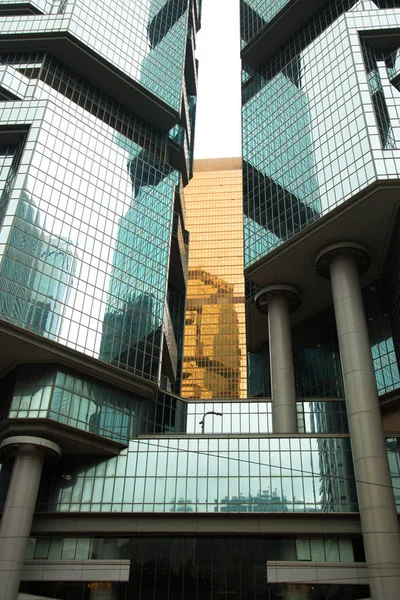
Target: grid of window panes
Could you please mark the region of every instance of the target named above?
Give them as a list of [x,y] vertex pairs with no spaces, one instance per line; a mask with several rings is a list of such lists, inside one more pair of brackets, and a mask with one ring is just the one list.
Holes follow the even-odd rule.
[[[104,383],[87,375],[83,375],[71,370],[50,365],[30,366],[25,365],[18,368],[3,385],[3,409],[1,418],[47,418],[125,443],[138,434],[179,432],[186,433],[202,433],[200,421],[205,421],[204,433],[209,434],[253,434],[272,433],[272,405],[270,400],[248,401],[198,402],[186,403],[177,396],[160,392],[146,399]],[[297,402],[299,432],[308,433],[344,433],[348,432],[345,405],[342,401],[317,400]]]
[[87,46],[102,59],[108,61],[114,69],[120,70],[124,77],[129,77],[170,106],[178,113],[180,107],[182,82],[185,60],[188,28],[192,36],[192,21],[189,17],[189,0],[182,0],[172,3],[166,0],[138,0],[134,2],[127,0],[116,0],[111,3],[97,0],[89,6],[85,0],[69,0],[60,13],[30,16],[11,16],[1,22],[0,33],[8,35],[33,36],[62,33],[66,33]]
[[[187,417],[186,434],[198,434],[202,432],[201,422],[204,421],[204,434],[253,434],[272,433],[272,404],[270,400],[248,401],[242,400],[238,402],[203,402],[187,403]],[[326,400],[297,402],[297,416],[299,433],[348,433],[347,416],[345,402],[337,400],[330,401]]]
[[[335,321],[333,310],[323,313],[323,318],[314,317],[302,324],[293,327],[293,348],[295,372],[296,394],[298,398],[344,398],[344,391]],[[398,329],[398,313],[397,304],[399,300],[397,285],[397,238],[395,237],[386,268],[384,281],[378,280],[363,289],[363,298],[378,391],[381,396],[400,387],[400,374],[395,349],[395,342]],[[269,367],[269,347],[266,343],[258,352],[249,354],[249,395],[267,397],[271,395],[271,387]],[[336,427],[340,425],[335,416]],[[336,428],[332,431],[343,431]],[[389,303],[389,310],[385,307]]]
[[249,401],[242,400],[238,402],[218,401],[213,402],[209,401],[205,403],[200,401],[188,403],[187,408],[187,422],[186,433],[202,433],[202,426],[199,422],[204,421],[204,434],[227,434],[231,433],[250,434],[272,433],[272,405],[270,401]]
[[23,135],[20,143],[9,144],[5,143],[0,145],[0,191],[1,189],[0,198],[0,223],[2,222],[9,198],[9,196],[16,172],[16,168],[19,162],[22,149],[22,144],[25,140]]
[[142,434],[149,433],[163,433],[180,432],[184,433],[186,430],[186,418],[187,410],[186,403],[180,398],[174,395],[162,392],[158,392],[152,398],[148,399],[141,398],[137,404],[138,426],[138,433]]
[[298,428],[299,433],[348,433],[348,423],[346,405],[345,401],[337,400],[329,401],[325,400],[321,401],[317,400],[313,402],[300,402],[296,403]]
[[367,322],[372,355],[374,366],[377,385],[379,394],[383,394],[388,393],[400,387],[400,377],[399,368],[396,357],[393,338],[388,313],[384,307],[376,306],[366,311]]
[[108,537],[104,538],[100,537],[37,537],[35,538],[30,538],[27,547],[26,560],[38,559],[57,560],[105,560],[130,559],[130,545],[131,543],[129,538]]
[[12,9],[15,4],[15,14],[18,15],[24,14],[20,11],[22,7],[26,9],[28,14],[32,14],[29,8],[34,7],[38,11],[44,13],[50,13],[53,8],[53,12],[57,12],[59,4],[65,3],[65,0],[23,0],[23,3],[19,0],[0,0],[0,10],[3,8],[2,5],[6,5],[3,7],[7,10],[7,14],[12,14]]
[[119,389],[86,375],[81,375],[73,371],[56,369],[53,365],[34,365],[18,367],[8,418],[48,418],[85,431],[110,438],[122,443],[127,443],[136,431],[135,414],[139,398],[131,393]]
[[[395,8],[400,7],[400,0],[371,0],[372,4],[377,6],[378,8],[382,9],[391,8]],[[363,4],[367,4],[369,3],[365,3]]]
[[[242,38],[246,43],[250,42],[255,35],[266,25],[284,8],[289,4],[289,0],[243,0],[241,3],[241,34]],[[400,7],[400,0],[368,0],[366,3],[358,0],[353,0],[347,3],[348,9],[353,8],[353,10],[373,10]]]
[[271,397],[272,393],[271,384],[271,379],[269,353],[269,344],[265,344],[256,352],[248,353],[248,393],[249,397]]
[[2,103],[0,122],[19,126],[32,123],[3,221],[2,231],[4,241],[0,277],[0,317],[32,331],[149,379],[157,380],[171,230],[172,207],[180,176],[165,162],[166,137],[115,102],[111,98],[47,55],[25,55],[19,54],[2,55],[0,60],[24,74],[32,83],[33,100]]
[[386,438],[386,445],[388,457],[389,466],[392,479],[393,488],[395,500],[398,512],[400,512],[400,438]]
[[247,387],[243,255],[242,166],[240,157],[234,158],[195,160],[193,178],[185,190],[186,206],[186,225],[190,233],[189,274],[187,292],[182,394],[187,399],[242,398],[247,397]]
[[[376,48],[372,48],[368,41],[362,40],[362,46],[367,73],[368,83],[373,103],[382,145],[383,149],[391,149],[396,147],[396,141],[389,112],[388,102],[386,96],[390,90],[391,85],[385,87],[385,78],[389,84],[389,79],[385,61],[385,52]],[[394,87],[392,92],[396,93]]]
[[280,10],[286,6],[290,0],[243,0],[240,5],[241,11],[241,35],[242,39],[248,42],[268,23],[278,14]]
[[[334,320],[322,327],[316,327],[311,336],[303,340],[301,333],[297,335],[294,344],[294,356],[296,392],[299,397],[343,397],[344,393],[336,328]],[[307,325],[303,325],[305,330]]]
[[[245,241],[245,266],[250,265],[298,232],[364,188],[376,178],[376,169],[371,151],[370,132],[380,133],[377,127],[370,129],[365,120],[365,111],[381,110],[380,132],[388,138],[399,129],[399,116],[393,96],[397,93],[387,76],[382,89],[377,88],[378,97],[362,95],[360,82],[368,79],[364,62],[355,60],[354,55],[359,46],[352,46],[360,19],[348,19],[338,18],[347,10],[356,8],[357,2],[348,0],[339,0],[327,3],[271,58],[257,72],[247,69],[251,76],[243,86],[243,134]],[[398,172],[398,163],[390,163],[385,172],[394,174]],[[394,11],[390,11],[390,24],[395,28],[398,18]],[[363,3],[366,25],[370,14]],[[385,101],[390,123],[382,111]],[[378,7],[371,2],[368,6],[380,14]],[[385,95],[391,86],[391,99]],[[391,147],[389,142],[382,147]]]
[[[247,44],[264,27],[269,24],[278,13],[290,3],[290,0],[242,0],[240,4],[241,12],[241,37]],[[391,8],[395,8],[400,6],[399,0],[368,0],[365,2],[358,0],[351,0],[345,4],[345,10],[373,10]],[[326,5],[333,3],[327,1]]]
[[172,391],[178,394],[181,392],[182,376],[183,351],[184,339],[185,313],[186,294],[184,289],[175,289],[171,287],[168,290],[167,296],[169,311],[173,326],[174,335],[177,347],[177,377],[174,383]]
[[[235,549],[230,550],[229,554],[218,557],[218,552],[223,552],[224,542],[217,539],[213,544],[212,558],[206,554],[212,546],[205,544],[197,562],[193,563],[193,553],[188,549],[186,559],[180,558],[173,562],[171,572],[165,568],[166,558],[161,554],[156,566],[151,552],[148,559],[145,554],[137,566],[134,582],[130,583],[115,583],[107,582],[90,584],[92,592],[102,596],[116,598],[120,600],[129,600],[133,597],[138,600],[149,600],[155,598],[171,600],[188,596],[194,600],[228,600],[234,597],[237,600],[246,600],[260,597],[264,600],[281,600],[289,597],[294,600],[325,600],[333,594],[341,600],[363,600],[369,595],[369,585],[325,584],[267,584],[265,572],[265,564],[262,564],[262,546],[258,545],[259,555],[255,549],[250,555],[246,554],[246,549],[234,541],[230,543]],[[87,598],[88,583],[52,582],[21,582],[20,593],[38,594],[45,597],[58,598],[65,600],[82,600]],[[230,565],[229,560],[236,561]],[[226,563],[228,568],[224,570]]]
[[400,304],[400,218],[398,217],[394,226],[393,235],[387,258],[383,275],[383,280],[387,303],[388,315],[393,336],[392,340],[395,351],[395,357],[400,357],[400,312],[399,308]]
[[[175,555],[181,546],[183,538],[172,538],[164,537],[155,543],[148,538],[78,537],[35,537],[29,539],[26,556],[26,560],[94,560],[103,560],[132,559],[136,565],[137,551],[138,547],[145,545],[162,552],[165,557]],[[326,536],[263,537],[263,541],[265,545],[265,560],[276,561],[304,561],[344,563],[361,562],[365,561],[362,537],[340,536]],[[234,539],[240,545],[253,539],[239,537]],[[201,538],[193,538],[193,542],[198,544]],[[155,565],[157,561],[156,555],[153,560]]]
[[[332,314],[322,323],[315,324],[311,318],[306,324],[293,327],[293,348],[295,375],[296,394],[298,398],[342,398],[344,393],[335,322]],[[264,344],[257,353],[249,353],[249,393],[253,396],[271,396],[271,382],[269,365],[270,361],[268,344]]]
[[207,439],[199,438],[156,438],[132,440],[128,449],[115,458],[94,461],[90,458],[65,458],[62,465],[46,467],[38,500],[38,511],[81,512],[100,511],[161,512],[353,512],[358,510],[349,437],[287,438],[223,438]]
[[103,436],[125,444],[139,433],[165,433],[186,431],[186,403],[176,396],[167,393],[157,392],[152,397],[144,398],[91,377],[63,367],[58,367],[51,365],[20,366],[2,381],[3,399],[0,415],[0,420],[8,418],[47,418],[94,434]]
[[[291,440],[297,447],[297,451],[282,456],[282,466],[261,461],[275,461],[280,457],[278,440],[247,440],[251,454],[245,453],[241,466],[242,448],[239,455],[239,440],[220,440],[221,444],[215,440],[192,440],[189,453],[186,440],[181,440],[186,447],[178,449],[177,441],[150,439],[151,448],[162,450],[159,467],[156,453],[152,452],[146,465],[147,451],[150,447],[147,442],[133,442],[129,451],[113,459],[92,461],[86,457],[78,461],[71,458],[64,460],[62,467],[45,466],[37,510],[45,512],[69,512],[111,511],[136,512],[147,511],[164,512],[255,512],[310,511],[335,511],[346,510],[341,499],[341,505],[327,502],[334,499],[333,489],[338,497],[342,494],[339,481],[346,482],[345,494],[355,493],[354,480],[343,473],[344,458],[350,459],[348,438],[343,438],[348,449],[345,457],[342,452],[333,453],[334,437],[314,439],[316,461],[312,465],[310,451],[299,451],[301,439]],[[398,438],[387,438],[386,443],[397,508],[400,512],[400,443]],[[0,508],[4,506],[13,461],[4,459],[0,466]],[[314,467],[316,462],[328,476],[321,477],[304,470]],[[318,504],[296,502],[314,495],[312,488],[320,497]],[[279,499],[278,488],[284,493],[292,492],[292,504],[289,497]],[[153,474],[147,487],[145,479],[146,472],[161,476],[157,480]],[[167,471],[165,462],[168,457],[173,460]],[[320,485],[328,480],[334,486],[330,491],[328,485]],[[358,510],[353,497],[350,510]],[[287,447],[290,441],[284,438],[281,443]],[[278,477],[280,472],[288,474],[288,478]],[[218,507],[218,493],[224,496]],[[333,472],[340,468],[339,480]],[[206,495],[209,503],[199,503]],[[136,472],[138,476],[138,485],[135,490]],[[177,477],[178,467],[184,473]],[[269,448],[269,441],[273,443],[273,452]],[[260,486],[264,487],[264,492],[260,494]],[[271,494],[271,485],[276,492]],[[218,455],[214,448],[220,449]],[[254,497],[250,497],[254,488]]]
[[[335,323],[333,317],[331,322],[327,322],[324,326],[315,327],[311,335],[302,340],[303,329],[308,328],[306,323],[294,342],[294,356],[296,392],[299,397],[343,397],[344,393],[341,366]],[[310,328],[312,320],[308,324]]]

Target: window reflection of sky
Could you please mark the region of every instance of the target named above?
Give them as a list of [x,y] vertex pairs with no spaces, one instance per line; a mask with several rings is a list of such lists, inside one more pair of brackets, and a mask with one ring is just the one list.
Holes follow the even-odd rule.
[[[399,92],[389,81],[387,69],[378,64],[393,140],[390,150],[393,154],[383,154],[376,120],[358,33],[366,28],[383,29],[390,25],[395,26],[399,17],[398,10],[381,10],[373,3],[354,3],[350,11],[345,1],[332,7],[333,13],[339,5],[337,20],[330,24],[328,13],[318,18],[321,22],[309,22],[291,43],[291,59],[284,61],[280,55],[274,56],[256,73],[249,71],[253,79],[243,92],[249,97],[243,107],[243,142],[244,160],[274,184],[257,188],[257,177],[248,175],[250,191],[248,201],[250,209],[245,213],[246,265],[251,264],[291,236],[371,183],[377,176],[386,177],[396,176],[400,170],[400,154],[393,145],[400,136],[400,116],[396,108]],[[325,18],[327,27],[321,32],[316,34]],[[257,4],[264,15],[266,3]],[[373,22],[369,17],[369,9],[374,11]],[[286,127],[277,127],[283,121]],[[292,142],[291,147],[287,142],[288,137]],[[341,15],[347,6],[348,12]]]
[[[149,310],[154,310],[153,316],[147,317],[142,306],[139,319],[160,324],[163,316],[166,273],[174,191],[178,181],[176,173],[134,142],[120,134],[116,137],[115,129],[49,87],[42,81],[38,81],[35,94],[40,98],[54,100],[47,105],[36,143],[36,150],[28,167],[23,193],[37,210],[37,218],[20,213],[20,227],[28,232],[32,247],[27,248],[21,232],[15,241],[18,258],[14,263],[11,277],[20,290],[23,301],[6,292],[7,311],[3,305],[4,317],[42,334],[28,316],[28,304],[38,302],[37,290],[29,288],[30,273],[42,271],[41,286],[45,274],[55,281],[58,277],[56,266],[49,261],[38,267],[34,239],[50,231],[55,238],[67,240],[74,253],[74,276],[59,312],[60,324],[54,339],[93,356],[98,356],[102,346],[104,318],[108,307],[116,305],[116,296],[124,306],[118,308],[122,313],[130,308],[122,297],[127,284],[137,294],[155,299]],[[161,147],[160,138],[127,113],[116,114],[138,137],[140,131],[144,143]],[[136,369],[133,349],[130,357],[121,358],[121,368]],[[124,231],[135,230],[134,243],[124,244]],[[17,263],[22,260],[26,267],[24,273],[19,274]],[[26,304],[24,315],[15,306]],[[153,335],[153,355],[157,355],[156,341]],[[13,204],[10,200],[7,211],[13,211]],[[116,286],[116,278],[120,280],[122,287]],[[113,361],[119,363],[119,356],[113,356]],[[129,338],[130,332],[118,334]],[[6,156],[3,171],[8,168]],[[104,351],[100,357],[109,360]],[[128,278],[125,288],[121,283]],[[8,305],[14,303],[14,312]]]
[[[166,511],[207,512],[308,512],[357,511],[357,504],[351,458],[349,438],[314,438],[294,439],[236,438],[232,436],[228,439],[168,439],[131,440],[128,450],[118,457],[95,465],[62,465],[71,475],[69,482],[60,481],[56,474],[47,477],[43,487],[43,500],[38,500],[40,510],[75,511],[107,511],[116,510],[162,512]],[[51,498],[46,498],[48,486],[51,486]]]

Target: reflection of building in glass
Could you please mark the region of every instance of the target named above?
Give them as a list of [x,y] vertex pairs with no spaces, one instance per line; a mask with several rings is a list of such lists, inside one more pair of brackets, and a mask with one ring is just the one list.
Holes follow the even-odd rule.
[[321,474],[319,490],[322,505],[327,510],[336,511],[341,504],[344,497],[348,499],[350,511],[357,510],[357,497],[353,482],[354,478],[354,470],[349,441],[348,439],[341,440],[335,439],[318,439],[319,470]]
[[247,396],[246,371],[246,351],[244,313],[244,284],[243,280],[241,162],[239,158],[196,160],[193,179],[185,191],[187,210],[187,226],[190,231],[189,271],[185,334],[183,396],[187,398],[208,399],[219,398],[243,398]]
[[31,332],[56,340],[63,324],[63,319],[76,270],[76,251],[69,241],[46,231],[42,226],[40,210],[36,206],[27,192],[23,192],[8,250],[3,263],[1,282],[3,289],[0,294],[3,317],[18,325],[26,323]]
[[[320,206],[311,133],[311,116],[307,95],[302,88],[301,58],[297,57],[281,64],[277,73],[251,72],[243,91],[243,195],[245,222],[245,264],[248,265],[278,244],[292,236],[319,217]],[[261,135],[266,144],[258,143]],[[275,148],[272,153],[268,148]]]
[[[153,166],[142,162],[144,156],[140,155],[129,161],[128,165],[134,197],[130,208],[119,221],[116,244],[113,256],[108,299],[104,319],[103,333],[99,358],[116,365],[126,365],[129,370],[144,372],[157,381],[162,340],[162,326],[164,315],[164,306],[163,301],[167,277],[168,243],[170,232],[167,213],[163,217],[162,228],[157,214],[163,206],[167,210],[167,201],[174,193],[176,177],[157,163]],[[159,244],[164,236],[164,245]]]
[[189,268],[188,288],[190,295],[187,302],[185,332],[184,376],[182,386],[182,395],[187,398],[234,398],[240,396],[240,368],[241,364],[239,321],[234,304],[233,286],[214,276],[204,271]]
[[226,497],[220,500],[215,500],[216,505],[215,512],[219,511],[223,513],[232,512],[246,512],[250,513],[259,512],[287,512],[288,508],[286,503],[287,501],[286,497],[280,498],[276,489],[272,491],[267,490],[259,491],[257,495],[246,497],[242,495],[240,497],[234,496],[231,498]]
[[[180,393],[187,276],[188,233],[186,229],[183,191],[192,171],[197,82],[196,33],[200,26],[201,0],[117,0],[89,6],[84,0],[54,2],[35,0],[22,7],[12,2],[0,8],[0,97],[0,369],[3,391],[0,406],[0,454],[1,500],[5,502],[0,531],[0,600],[17,600],[20,594],[67,599],[76,596],[114,600],[125,595],[129,565],[120,583],[108,569],[85,575],[83,592],[79,580],[63,583],[67,572],[62,566],[55,592],[23,576],[23,567],[32,527],[39,484],[60,467],[53,489],[50,511],[57,510],[59,498],[72,495],[83,481],[87,498],[97,494],[99,469],[114,479],[137,436],[185,431],[186,405],[176,393]],[[133,511],[133,502],[146,511],[138,489],[132,490],[124,474],[114,489],[120,494],[119,507],[101,501],[98,511],[110,510],[115,515]],[[170,498],[186,498],[180,487],[163,491]],[[94,560],[111,541],[98,542]],[[149,481],[138,477],[146,490],[146,503],[150,500]],[[8,45],[10,31],[16,32],[15,44]],[[133,587],[128,594],[141,595]]]
[[[48,364],[37,366],[20,366],[15,375],[14,392],[10,399],[9,414],[11,418],[48,418],[54,421],[85,431],[121,442],[127,441],[134,435],[135,415],[139,408],[138,398],[122,389],[117,391],[111,386],[89,377],[83,377],[77,372],[62,368],[58,368]],[[37,386],[40,380],[41,386]]]
[[[297,469],[304,475],[305,512],[314,511],[306,499],[317,493],[324,511],[340,512],[344,497],[348,499],[347,511],[359,508],[369,586],[367,597],[354,580],[350,598],[397,599],[400,582],[400,537],[393,484],[397,479],[397,465],[382,427],[388,434],[399,430],[399,268],[400,260],[397,216],[400,180],[399,155],[400,110],[397,56],[398,40],[387,41],[398,27],[398,0],[353,0],[294,2],[287,0],[242,0],[241,5],[242,64],[243,172],[247,338],[249,353],[249,391],[254,395],[271,397],[273,431],[280,436],[313,431],[312,455],[299,466],[292,463],[294,487]],[[292,588],[288,573],[276,597],[288,598],[299,593],[310,599],[319,597],[315,587]],[[346,596],[331,579],[321,597]],[[313,560],[309,547],[298,560]],[[341,439],[325,435],[328,431],[345,433]]]
[[[0,270],[4,317],[0,322],[0,499],[3,509],[0,533],[0,600],[18,600],[19,594],[67,600],[178,600],[279,600],[398,600],[400,560],[392,486],[400,487],[399,368],[400,245],[397,225],[392,236],[398,200],[397,35],[399,1],[243,0],[242,8],[244,107],[244,186],[239,158],[198,161],[187,196],[187,217],[183,190],[191,171],[196,86],[195,35],[200,19],[201,0],[97,0],[96,11],[83,0],[53,3],[34,0],[26,7],[0,1]],[[244,194],[248,298],[244,300],[242,189]],[[249,355],[249,394],[246,399],[246,336]],[[387,438],[381,430],[381,407]],[[189,229],[192,255],[188,266]]]
[[[129,151],[128,170],[132,185],[132,201],[130,207],[119,220],[102,335],[99,358],[140,375],[146,374],[152,381],[160,382],[162,376],[165,389],[180,391],[180,376],[182,348],[177,349],[176,339],[179,335],[179,325],[171,320],[167,300],[177,291],[168,280],[169,254],[171,239],[172,210],[180,181],[179,177],[172,167],[122,136],[116,136],[116,142]],[[184,65],[186,45],[182,43],[187,38],[187,2],[175,1],[152,0],[149,4],[147,32],[149,49],[141,64],[141,83],[163,99],[166,93],[164,79],[160,77],[160,64],[165,63],[165,56],[169,55],[168,62],[170,93],[168,97],[176,110],[180,110],[182,102],[187,121],[186,128],[177,125],[184,139],[185,167],[189,169],[193,159],[186,147],[193,146],[194,133],[191,129],[189,110],[187,104],[187,80],[182,87],[182,72]],[[171,358],[161,366],[163,352]],[[170,56],[171,43],[175,45],[176,51]],[[171,268],[177,267],[171,261]],[[197,93],[194,85],[194,98]],[[164,366],[168,361],[170,368]]]
[[32,331],[46,335],[52,339],[56,339],[62,325],[63,313],[68,302],[68,298],[75,274],[77,261],[73,246],[69,241],[49,234],[43,233],[40,239],[40,251],[35,278],[32,287],[35,291],[34,300],[30,308],[33,316],[28,315],[28,320],[31,324]]

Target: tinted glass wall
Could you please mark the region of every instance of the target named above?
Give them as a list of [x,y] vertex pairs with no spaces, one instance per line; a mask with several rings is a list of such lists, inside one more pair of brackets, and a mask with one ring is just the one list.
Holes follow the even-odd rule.
[[146,398],[120,388],[115,387],[97,379],[62,366],[40,364],[33,366],[22,365],[1,380],[4,392],[0,415],[0,419],[49,419],[94,434],[112,439],[123,444],[128,444],[129,440],[141,433],[160,433],[176,431],[186,432],[186,404],[177,397],[166,393],[158,392]]
[[[365,188],[378,178],[397,179],[400,169],[398,159],[399,137],[399,115],[396,106],[397,53],[393,49],[382,53],[382,49],[360,40],[360,35],[368,38],[368,30],[398,26],[398,15],[394,9],[396,3],[338,0],[324,3],[304,25],[272,56],[256,70],[244,65],[243,84],[243,157],[245,233],[245,265],[249,266],[297,233]],[[246,2],[247,26],[259,29],[271,10],[280,10],[286,2]]]
[[59,465],[45,467],[37,508],[41,512],[193,512],[231,513],[236,512],[357,512],[358,507],[349,437],[309,437],[301,439],[277,439],[229,437],[214,439],[200,437],[175,439],[163,436],[130,441],[128,448],[117,457],[105,460],[100,458],[65,458]]
[[[0,318],[74,349],[152,380],[158,380],[163,317],[165,312],[168,266],[175,192],[179,185],[179,175],[166,163],[167,137],[49,55],[28,54],[2,54],[0,62],[26,83],[21,101],[2,103],[1,122],[27,129],[24,148],[5,175],[1,195],[3,244],[0,256]],[[10,160],[6,153],[5,168]]]
[[[129,553],[131,558],[130,582],[125,584],[110,584],[113,595],[109,596],[114,600],[127,600],[134,597],[140,600],[226,600],[230,599],[245,600],[356,600],[368,597],[368,586],[353,586],[344,584],[326,585],[268,584],[267,561],[279,558],[289,560],[296,559],[296,540],[287,540],[256,538],[202,537],[204,538],[176,538],[137,538],[130,541]],[[60,584],[52,583],[34,584],[30,583],[21,585],[21,590],[49,595],[57,593],[58,598],[71,600],[81,600],[89,598],[87,584]],[[335,544],[334,537],[331,544]]]
[[[344,397],[344,392],[339,350],[333,309],[328,309],[312,317],[302,324],[296,325],[292,328],[295,372],[296,394],[298,398],[337,398]],[[399,279],[398,270],[398,240],[395,234],[385,273],[384,281],[376,281],[363,289],[363,299],[378,392],[381,396],[400,388],[400,373],[398,365],[399,347],[398,291],[396,284]],[[271,397],[271,392],[269,348],[266,343],[258,352],[249,354],[248,366],[249,370],[249,396]]]

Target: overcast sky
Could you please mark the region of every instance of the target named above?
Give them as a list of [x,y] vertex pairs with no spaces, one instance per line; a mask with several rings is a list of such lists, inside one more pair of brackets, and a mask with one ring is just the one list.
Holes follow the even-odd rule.
[[203,0],[202,21],[202,28],[197,37],[197,50],[196,55],[199,62],[199,81],[196,130],[195,158],[211,158],[241,156],[240,79],[240,46],[239,23],[239,0]]

